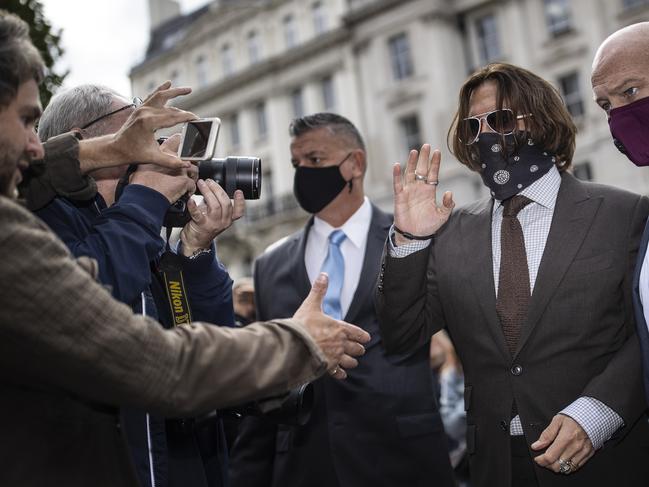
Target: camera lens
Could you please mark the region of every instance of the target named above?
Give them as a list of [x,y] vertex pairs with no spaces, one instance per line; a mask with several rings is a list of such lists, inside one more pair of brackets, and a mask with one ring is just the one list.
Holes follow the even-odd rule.
[[231,199],[233,198],[234,192],[238,189],[242,191],[245,199],[259,199],[261,190],[261,158],[240,156],[229,156],[225,158],[217,158],[199,162],[199,179],[212,179],[221,185]]

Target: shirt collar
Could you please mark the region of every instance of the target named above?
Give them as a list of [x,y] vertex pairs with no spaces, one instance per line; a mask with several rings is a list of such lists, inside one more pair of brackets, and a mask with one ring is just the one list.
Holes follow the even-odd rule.
[[[366,196],[363,203],[359,208],[339,229],[343,230],[346,236],[352,243],[355,247],[360,248],[364,245],[371,221],[372,213],[371,204]],[[332,226],[320,218],[315,215],[312,231],[316,233],[320,238],[327,239],[330,233],[336,229]]]
[[[525,196],[534,202],[550,210],[554,210],[559,189],[561,182],[561,176],[555,165],[548,172],[518,194]],[[502,200],[494,200],[494,205],[493,210],[494,212],[502,206]]]

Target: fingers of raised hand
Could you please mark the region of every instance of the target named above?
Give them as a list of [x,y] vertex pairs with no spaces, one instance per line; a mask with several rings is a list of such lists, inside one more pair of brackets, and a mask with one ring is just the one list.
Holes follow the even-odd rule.
[[150,95],[146,99],[144,103],[150,106],[162,107],[170,100],[177,97],[191,93],[191,88],[187,87],[172,87],[170,80],[161,85]]
[[429,172],[431,148],[430,144],[424,144],[421,148],[417,160],[415,172],[415,176],[418,175],[422,176],[426,179]]
[[[437,149],[432,152],[432,157],[429,164],[426,172],[420,174],[426,174],[427,183],[432,185],[434,183],[438,182],[438,176],[441,160],[441,152]],[[429,150],[430,152],[430,146],[428,146]],[[422,147],[422,153],[424,152]]]
[[411,150],[407,161],[405,175],[405,184],[411,183],[415,181],[415,173],[417,169],[417,165],[418,161],[419,153],[417,150]]

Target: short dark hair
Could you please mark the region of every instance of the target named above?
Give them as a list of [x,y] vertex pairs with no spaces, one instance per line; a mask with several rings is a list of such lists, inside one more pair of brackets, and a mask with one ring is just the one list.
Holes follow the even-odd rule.
[[481,171],[480,161],[475,157],[477,148],[472,145],[467,145],[461,141],[470,139],[469,134],[463,134],[459,121],[469,116],[470,97],[483,84],[490,81],[496,84],[497,92],[496,109],[509,108],[516,114],[532,114],[532,116],[524,118],[525,130],[530,132],[534,141],[548,151],[557,156],[556,165],[560,172],[570,168],[575,149],[575,141],[577,129],[558,91],[550,83],[526,69],[506,63],[493,63],[481,68],[468,78],[460,89],[458,107],[455,117],[447,135],[447,144],[455,157],[463,164],[475,171]]
[[325,112],[321,112],[293,119],[289,126],[289,135],[293,137],[297,137],[316,129],[321,128],[328,128],[336,135],[342,135],[346,137],[359,148],[365,151],[365,145],[362,137],[356,127],[346,118],[337,114]]
[[29,26],[16,15],[0,9],[0,107],[6,107],[15,98],[20,87],[24,83],[32,79],[39,84],[43,81],[45,72],[45,65],[39,52],[32,43],[29,34]]

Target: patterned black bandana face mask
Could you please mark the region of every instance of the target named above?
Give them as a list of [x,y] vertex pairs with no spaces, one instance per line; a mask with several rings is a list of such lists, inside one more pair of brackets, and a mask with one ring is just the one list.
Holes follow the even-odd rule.
[[479,151],[479,160],[481,164],[481,176],[484,183],[490,190],[492,197],[501,201],[510,198],[529,186],[548,172],[555,165],[556,157],[537,145],[527,134],[520,132],[504,136],[506,146],[502,144],[503,136],[496,133],[483,133],[475,143]]

